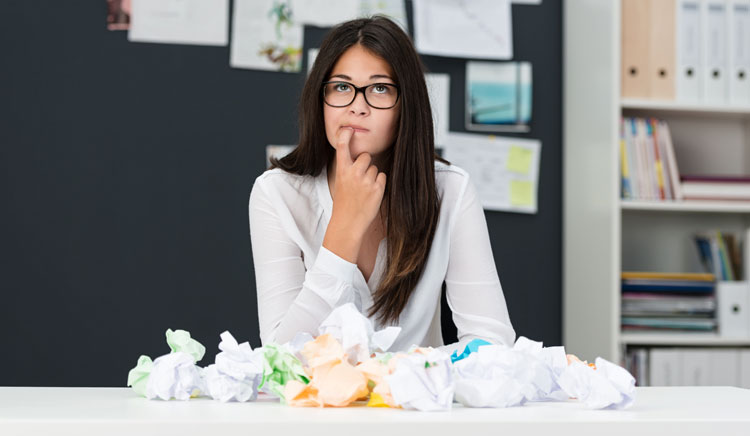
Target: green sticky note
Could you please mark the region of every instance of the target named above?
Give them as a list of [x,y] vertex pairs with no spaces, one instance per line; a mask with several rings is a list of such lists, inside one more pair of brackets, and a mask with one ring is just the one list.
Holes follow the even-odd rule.
[[173,331],[169,328],[166,332],[166,340],[172,352],[182,351],[192,355],[195,361],[196,362],[200,361],[203,357],[205,353],[205,347],[197,341],[191,338],[190,333],[184,330],[179,330]]
[[136,393],[141,396],[145,396],[146,387],[149,376],[153,366],[153,362],[149,356],[143,355],[138,359],[137,366],[130,370],[128,375],[127,386],[131,386]]
[[523,181],[513,180],[510,187],[511,195],[510,201],[512,206],[533,206],[533,184],[529,181]]
[[263,379],[258,388],[265,387],[280,398],[282,402],[286,402],[283,393],[284,387],[289,380],[297,380],[306,384],[310,382],[299,359],[283,347],[272,343],[263,346],[264,368]]
[[514,145],[510,147],[510,148],[506,164],[506,169],[513,172],[520,173],[525,175],[529,173],[533,154],[532,150]]

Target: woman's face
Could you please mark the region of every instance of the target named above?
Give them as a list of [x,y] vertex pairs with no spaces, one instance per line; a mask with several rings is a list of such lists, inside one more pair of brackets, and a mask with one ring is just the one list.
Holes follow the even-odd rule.
[[[327,138],[332,147],[335,143],[339,130],[343,127],[349,126],[356,127],[349,145],[352,160],[365,151],[373,156],[373,164],[377,164],[382,153],[390,147],[395,140],[399,115],[400,101],[393,107],[389,109],[377,109],[368,105],[362,92],[358,92],[354,101],[350,105],[343,107],[333,107],[324,103],[324,118]],[[390,65],[384,60],[376,56],[358,44],[351,47],[340,56],[326,81],[335,81],[339,80],[351,83],[359,88],[375,83],[388,83],[395,84],[394,76]]]

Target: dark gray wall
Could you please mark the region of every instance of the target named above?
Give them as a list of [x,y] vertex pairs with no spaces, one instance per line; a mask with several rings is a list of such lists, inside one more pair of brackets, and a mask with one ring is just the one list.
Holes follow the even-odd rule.
[[[247,219],[247,202],[253,179],[264,170],[265,145],[297,142],[295,108],[305,75],[230,69],[228,48],[129,43],[124,32],[110,32],[105,29],[106,1],[4,0],[0,4],[0,44],[0,295],[0,385],[122,386],[140,354],[160,355],[169,351],[163,338],[166,328],[186,328],[209,349],[201,365],[213,362],[221,332],[228,329],[239,339],[259,345],[253,271]],[[528,137],[542,139],[538,215],[487,212],[492,247],[516,332],[553,346],[561,342],[561,4],[546,0],[540,6],[513,6],[515,60],[532,61],[534,78],[533,119]],[[451,130],[463,131],[464,60],[424,56],[430,71],[451,73]],[[304,45],[316,46],[326,31],[307,27]]]

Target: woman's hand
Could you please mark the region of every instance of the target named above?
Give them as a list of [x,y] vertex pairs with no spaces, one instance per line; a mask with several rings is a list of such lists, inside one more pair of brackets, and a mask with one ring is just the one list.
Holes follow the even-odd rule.
[[[339,128],[336,141],[336,169],[332,216],[326,234],[323,245],[336,254],[351,262],[356,262],[362,239],[373,221],[378,215],[384,194],[386,182],[386,173],[379,172],[377,167],[371,164],[372,158],[369,153],[361,153],[356,160],[352,160],[349,145],[354,132],[352,128]],[[344,242],[348,239],[349,243]]]

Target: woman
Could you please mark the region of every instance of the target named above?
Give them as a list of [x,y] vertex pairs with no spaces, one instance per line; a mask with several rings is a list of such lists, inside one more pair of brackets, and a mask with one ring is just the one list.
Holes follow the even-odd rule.
[[341,23],[326,36],[303,90],[299,108],[300,140],[296,149],[282,159],[272,159],[272,167],[256,179],[249,202],[250,229],[257,288],[261,342],[287,342],[298,332],[317,333],[318,326],[334,308],[350,301],[378,327],[398,324],[403,330],[391,349],[406,349],[412,345],[443,347],[440,318],[440,300],[443,281],[460,342],[443,348],[449,353],[475,338],[511,345],[515,338],[495,266],[483,210],[467,173],[435,155],[432,117],[422,64],[408,36],[394,23],[383,16]]

